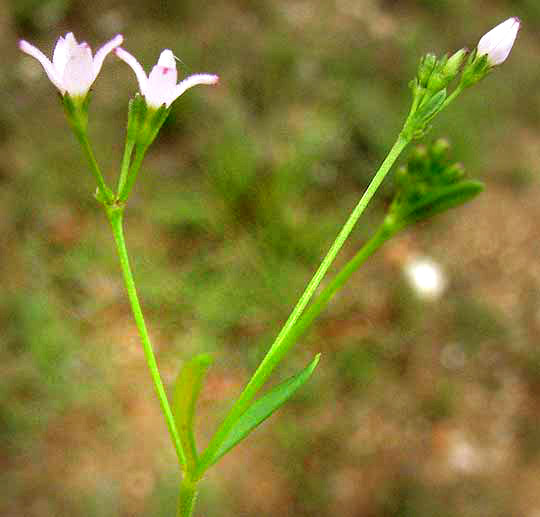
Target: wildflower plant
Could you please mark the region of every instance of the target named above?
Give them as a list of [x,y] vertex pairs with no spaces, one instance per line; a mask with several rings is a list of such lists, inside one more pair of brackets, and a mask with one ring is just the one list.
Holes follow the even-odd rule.
[[[84,152],[97,183],[96,199],[103,207],[112,229],[127,292],[150,372],[182,474],[179,491],[178,516],[190,516],[193,512],[198,486],[206,471],[290,398],[309,378],[319,362],[319,354],[300,372],[261,395],[261,391],[274,370],[357,269],[389,239],[412,224],[469,201],[482,191],[483,184],[465,178],[463,167],[448,158],[449,144],[441,138],[428,146],[417,147],[411,154],[406,165],[398,169],[395,178],[395,195],[381,224],[374,234],[316,295],[318,289],[339,252],[349,237],[361,215],[400,155],[411,142],[425,136],[437,115],[449,106],[466,89],[474,85],[507,59],[520,27],[519,19],[511,18],[488,32],[470,54],[465,49],[440,57],[430,53],[421,58],[415,78],[410,82],[412,97],[410,110],[394,144],[347,220],[280,331],[256,370],[203,451],[199,451],[195,439],[194,420],[196,401],[212,359],[205,353],[184,362],[175,384],[172,403],[168,400],[150,340],[140,304],[124,238],[123,215],[145,155],[170,112],[171,104],[188,89],[199,84],[216,85],[219,76],[211,74],[195,74],[178,82],[175,58],[171,49],[164,50],[148,76],[137,59],[121,47],[123,37],[118,35],[98,50],[94,56],[86,43],[78,43],[72,32],[58,40],[51,60],[30,43],[21,40],[19,49],[40,61],[50,80],[60,92],[69,123]],[[107,185],[88,139],[89,91],[102,68],[105,59],[112,51],[131,67],[139,84],[139,92],[129,102],[126,139],[116,190]]]

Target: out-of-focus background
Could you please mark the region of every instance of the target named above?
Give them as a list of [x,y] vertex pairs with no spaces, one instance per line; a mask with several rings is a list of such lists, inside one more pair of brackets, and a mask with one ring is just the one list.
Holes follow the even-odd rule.
[[[463,163],[471,177],[486,181],[487,191],[472,203],[413,228],[386,245],[357,275],[277,372],[277,380],[304,366],[319,351],[323,359],[309,383],[277,414],[206,476],[195,515],[214,516],[539,517],[540,513],[540,181],[540,4],[535,0],[492,1],[442,0],[231,0],[137,1],[3,0],[0,11],[0,513],[3,517],[173,516],[179,476],[127,302],[110,232],[102,211],[93,198],[94,182],[65,121],[57,93],[37,62],[17,51],[16,39],[24,37],[50,54],[59,35],[71,30],[94,48],[121,31],[126,46],[149,70],[164,47],[180,56],[179,73],[211,72],[221,75],[220,87],[198,87],[181,97],[147,158],[127,210],[127,237],[141,296],[166,384],[170,386],[184,360],[204,351],[215,357],[199,407],[199,439],[202,445],[257,364],[397,134],[409,106],[408,84],[423,53],[473,48],[482,34],[511,15],[521,16],[524,25],[509,60],[437,119],[427,141],[444,135],[451,141],[453,158]],[[91,107],[90,130],[99,162],[113,184],[122,150],[128,98],[138,89],[131,69],[110,55],[95,85]],[[339,264],[354,253],[380,222],[393,191],[390,177],[338,259]],[[419,257],[429,257],[440,269],[443,291],[425,300],[404,273]]]

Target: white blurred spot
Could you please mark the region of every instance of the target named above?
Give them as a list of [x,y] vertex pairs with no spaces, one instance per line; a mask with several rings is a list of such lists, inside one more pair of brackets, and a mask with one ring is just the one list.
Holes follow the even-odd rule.
[[447,280],[440,266],[435,262],[428,258],[415,258],[405,263],[404,272],[407,280],[419,298],[426,300],[436,300],[442,295],[447,286]]
[[478,470],[482,463],[479,451],[472,446],[459,432],[454,438],[450,445],[448,458],[448,462],[451,468],[464,473],[471,473]]

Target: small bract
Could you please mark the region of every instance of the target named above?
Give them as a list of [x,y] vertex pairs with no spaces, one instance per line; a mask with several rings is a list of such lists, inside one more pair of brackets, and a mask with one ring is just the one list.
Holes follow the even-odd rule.
[[175,58],[173,53],[170,49],[166,49],[161,52],[158,62],[152,69],[148,77],[143,68],[136,58],[122,48],[117,48],[115,51],[116,55],[130,66],[133,70],[137,78],[141,94],[143,95],[149,107],[156,109],[164,105],[168,108],[174,101],[188,89],[194,86],[201,84],[212,85],[217,83],[219,79],[218,75],[206,74],[197,74],[189,76],[177,84],[178,77]]
[[503,63],[508,57],[513,46],[520,28],[521,22],[517,17],[512,17],[498,25],[483,36],[480,40],[477,47],[477,55],[480,57],[487,55],[488,62],[492,67]]
[[52,61],[43,54],[38,48],[24,40],[19,41],[19,48],[40,62],[50,80],[64,96],[67,92],[72,97],[84,97],[99,74],[106,56],[123,42],[123,35],[118,35],[101,47],[93,57],[90,47],[86,42],[78,43],[72,32],[63,37],[59,38],[54,49]]

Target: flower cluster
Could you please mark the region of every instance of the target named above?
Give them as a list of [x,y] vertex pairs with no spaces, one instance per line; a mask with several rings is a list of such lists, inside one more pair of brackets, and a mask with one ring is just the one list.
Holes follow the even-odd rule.
[[198,74],[192,75],[177,83],[177,72],[175,58],[173,52],[167,49],[162,52],[157,63],[153,68],[148,77],[139,62],[130,54],[119,46],[123,43],[123,35],[118,35],[104,45],[92,57],[92,50],[86,42],[78,43],[74,35],[70,32],[64,37],[59,38],[54,49],[52,61],[35,46],[24,40],[19,41],[19,48],[40,62],[50,80],[58,89],[63,96],[68,95],[75,98],[85,98],[90,88],[96,79],[108,54],[114,51],[118,57],[127,63],[134,71],[138,81],[140,90],[150,108],[157,109],[163,105],[167,107],[188,89],[196,85],[203,84],[211,85],[218,83],[218,76],[210,74]]
[[[508,57],[516,39],[521,23],[518,18],[510,18],[492,29],[481,38],[475,50],[467,58],[468,50],[460,49],[451,56],[447,54],[441,57],[431,53],[426,55],[421,59],[415,79],[410,84],[413,95],[413,105],[403,133],[407,138],[420,138],[429,130],[430,124],[434,117],[447,106],[465,89],[475,84],[485,77],[494,67],[503,63]],[[459,77],[458,85],[450,93],[448,90],[451,84]]]
[[387,216],[386,223],[390,225],[395,229],[401,229],[415,222],[431,217],[448,209],[462,204],[478,195],[483,189],[483,183],[465,178],[464,165],[452,162],[449,156],[450,144],[444,139],[439,139],[427,146],[418,146],[411,154],[406,165],[402,166],[396,171],[395,180],[396,192]]

